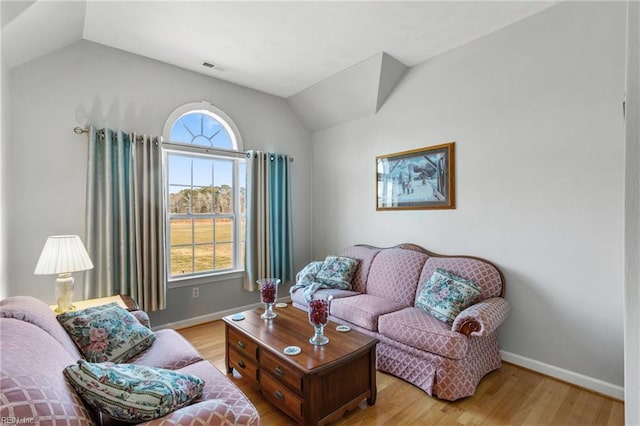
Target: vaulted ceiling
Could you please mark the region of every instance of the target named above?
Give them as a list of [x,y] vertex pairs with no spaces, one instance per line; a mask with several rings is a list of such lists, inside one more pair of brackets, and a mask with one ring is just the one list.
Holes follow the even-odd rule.
[[[1,4],[3,60],[12,67],[83,39],[109,46],[286,98],[298,93],[344,70],[383,52],[410,67],[427,59],[511,24],[557,3],[541,1],[400,1],[290,2],[198,1],[100,1],[86,0],[72,1],[28,0],[11,2],[3,0]],[[212,63],[214,68],[202,67],[203,62]]]

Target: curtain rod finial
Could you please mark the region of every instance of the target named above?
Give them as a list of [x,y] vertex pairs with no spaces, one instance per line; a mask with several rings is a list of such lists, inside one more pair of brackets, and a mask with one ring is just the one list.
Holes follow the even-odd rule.
[[75,133],[79,135],[85,133],[87,133],[89,130],[85,128],[77,127],[76,127],[73,129],[74,133]]

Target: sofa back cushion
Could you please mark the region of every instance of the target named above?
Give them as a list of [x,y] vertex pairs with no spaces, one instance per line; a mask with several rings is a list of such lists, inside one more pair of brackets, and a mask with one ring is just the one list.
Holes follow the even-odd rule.
[[376,296],[394,301],[405,307],[412,306],[414,303],[419,278],[424,265],[429,257],[425,254],[417,251],[399,248],[392,248],[382,250],[376,255],[371,265],[368,276],[366,289],[366,293],[371,295]]
[[88,411],[71,386],[67,384],[62,373],[65,367],[76,362],[76,358],[71,355],[49,334],[37,326],[17,319],[7,318],[0,318],[0,345],[2,349],[2,361],[0,365],[0,377],[1,391],[0,418],[25,418],[34,423],[43,425],[48,424],[93,425],[94,423]]
[[425,263],[420,276],[417,291],[415,295],[416,300],[436,269],[439,268],[460,277],[473,282],[482,292],[477,301],[478,302],[491,297],[497,297],[501,295],[503,287],[503,282],[500,272],[491,264],[479,259],[460,257],[430,257]]
[[40,300],[30,296],[15,296],[0,301],[0,318],[11,318],[30,323],[41,329],[50,335],[72,356],[74,361],[82,357],[77,347],[65,330],[59,323],[53,310],[46,304]]
[[340,255],[359,260],[358,266],[353,276],[352,283],[352,290],[357,292],[364,293],[366,290],[367,281],[371,265],[374,259],[381,249],[377,248],[359,245],[356,245],[345,248]]

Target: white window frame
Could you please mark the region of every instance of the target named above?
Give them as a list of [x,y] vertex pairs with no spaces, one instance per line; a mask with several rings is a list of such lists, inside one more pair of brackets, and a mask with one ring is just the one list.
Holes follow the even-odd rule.
[[[223,270],[198,272],[177,276],[171,276],[171,248],[169,234],[170,215],[168,211],[169,196],[168,167],[167,158],[169,154],[185,154],[191,156],[200,156],[213,159],[238,159],[245,158],[241,134],[235,122],[223,111],[207,102],[203,101],[189,103],[176,108],[166,119],[163,129],[163,162],[165,181],[165,227],[166,243],[164,249],[166,275],[169,287],[171,288],[210,282],[243,276],[244,267],[241,263],[242,255],[242,217],[247,215],[240,212],[240,169],[238,161],[234,161],[232,185],[233,185],[233,214],[226,214],[212,215],[211,218],[232,216],[234,220],[233,235],[233,248],[234,252],[232,268]],[[231,150],[184,143],[170,140],[171,131],[176,121],[188,113],[205,113],[212,117],[222,125],[230,136],[234,149]]]

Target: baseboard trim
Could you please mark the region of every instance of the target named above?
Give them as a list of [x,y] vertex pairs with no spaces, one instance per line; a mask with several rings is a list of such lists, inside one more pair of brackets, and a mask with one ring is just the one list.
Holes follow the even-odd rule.
[[[624,387],[616,385],[588,376],[548,364],[529,358],[506,351],[502,350],[500,352],[502,360],[569,383],[622,401],[624,401]],[[261,307],[261,302],[231,309],[191,318],[184,320],[160,325],[152,328],[155,331],[163,329],[173,329],[177,330],[210,322],[235,313]],[[278,302],[292,303],[290,297],[278,298]]]
[[500,350],[502,360],[566,382],[619,400],[624,401],[624,387],[616,385],[588,376],[551,365],[513,353]]
[[[172,329],[177,330],[198,325],[217,320],[229,315],[240,312],[261,307],[263,306],[262,303],[256,303],[221,311],[186,319],[180,321],[162,324],[158,326],[152,326],[152,330],[155,331],[163,329]],[[278,298],[277,302],[291,303],[290,297]]]

